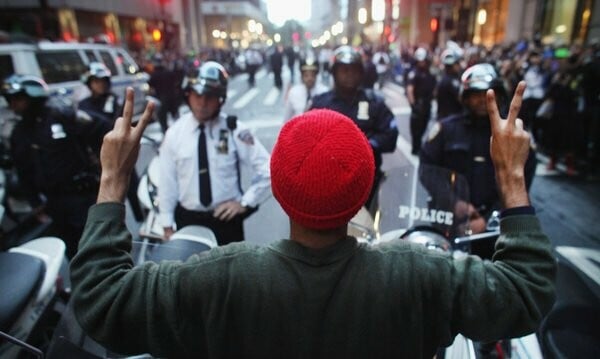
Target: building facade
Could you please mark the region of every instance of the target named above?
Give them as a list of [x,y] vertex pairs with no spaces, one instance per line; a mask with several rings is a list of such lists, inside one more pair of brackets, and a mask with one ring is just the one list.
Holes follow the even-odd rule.
[[0,17],[0,29],[10,35],[16,35],[17,39],[36,41],[44,39],[52,41],[87,41],[106,42],[124,46],[134,51],[152,49],[159,50],[180,48],[181,23],[172,14],[181,1],[161,0],[152,1],[142,0],[109,1],[75,0],[47,0],[43,1],[3,0],[0,4],[2,11]]
[[525,39],[531,39],[535,38],[546,44],[570,44],[575,43],[582,44],[598,42],[600,34],[600,7],[597,0],[456,0],[454,7],[455,11],[453,15],[454,21],[459,26],[449,29],[451,36],[460,41],[467,41],[488,46],[499,43],[510,43]]
[[197,22],[203,24],[200,38],[200,42],[209,46],[219,48],[246,48],[256,42],[266,43],[270,37],[271,32],[271,26],[267,18],[267,12],[266,5],[261,1],[243,1],[221,0],[219,1],[199,1],[200,9],[202,20]]

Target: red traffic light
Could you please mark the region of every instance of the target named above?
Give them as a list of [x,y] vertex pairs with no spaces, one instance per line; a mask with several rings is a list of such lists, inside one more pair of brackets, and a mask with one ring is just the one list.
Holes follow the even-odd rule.
[[438,30],[439,26],[439,22],[437,18],[431,18],[430,23],[430,28],[432,32],[436,32]]
[[391,27],[390,25],[386,25],[384,26],[384,30],[383,32],[386,37],[390,35],[391,33]]

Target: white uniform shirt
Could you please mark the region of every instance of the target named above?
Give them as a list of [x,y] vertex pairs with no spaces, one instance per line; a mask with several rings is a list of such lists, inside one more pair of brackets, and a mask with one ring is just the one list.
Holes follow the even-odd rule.
[[376,52],[373,56],[372,61],[376,68],[376,73],[381,74],[385,73],[388,69],[390,63],[390,59],[387,53],[383,52]]
[[[270,196],[270,155],[265,148],[243,123],[238,122],[232,136],[231,131],[227,129],[226,115],[220,114],[218,119],[206,123],[205,129],[207,145],[212,201],[209,207],[203,206],[200,201],[198,156],[199,122],[195,120],[193,113],[189,112],[176,121],[167,131],[159,152],[159,160],[160,176],[158,182],[158,194],[161,226],[172,227],[174,223],[174,210],[179,202],[184,209],[195,211],[213,211],[220,203],[230,200],[242,201],[249,206],[257,206]],[[250,166],[253,174],[250,187],[242,195],[238,185],[237,157],[241,164]]]
[[544,81],[544,77],[538,67],[531,66],[524,74],[524,79],[527,85],[523,94],[523,98],[526,99],[530,98],[537,99],[543,99],[545,94]]
[[245,54],[246,58],[246,63],[249,65],[261,65],[263,61],[262,57],[260,53],[260,52],[255,49],[248,49]]
[[[308,92],[306,86],[303,84],[296,84],[289,89],[286,100],[284,110],[284,122],[288,121],[292,118],[304,112],[307,108]],[[316,83],[310,91],[311,98],[315,96],[328,91],[328,87],[320,83]]]

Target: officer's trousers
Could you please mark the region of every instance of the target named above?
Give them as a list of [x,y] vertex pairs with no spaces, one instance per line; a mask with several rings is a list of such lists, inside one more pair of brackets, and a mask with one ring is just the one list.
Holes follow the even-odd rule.
[[427,128],[427,125],[430,117],[431,111],[431,100],[419,99],[413,107],[410,118],[410,126],[412,142],[412,154],[417,154],[420,150],[422,142],[422,138]]

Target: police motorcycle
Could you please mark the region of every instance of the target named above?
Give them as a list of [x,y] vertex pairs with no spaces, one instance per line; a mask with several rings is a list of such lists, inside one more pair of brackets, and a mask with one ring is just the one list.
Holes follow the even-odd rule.
[[[373,218],[364,207],[351,221],[349,227],[349,234],[355,236],[360,241],[375,245],[379,243],[400,239],[419,244],[432,250],[450,253],[457,259],[470,254],[475,254],[484,259],[491,259],[496,241],[499,235],[499,212],[493,213],[487,222],[487,229],[482,233],[473,233],[470,223],[469,188],[466,178],[454,171],[431,165],[422,164],[417,168],[409,165],[387,169],[385,177],[381,182],[378,195],[379,205]],[[492,343],[492,351],[499,357],[526,358],[542,358],[540,347],[535,333],[525,337],[508,339],[497,343]],[[479,358],[477,348],[481,345],[459,334],[448,348],[440,348],[437,358]]]
[[[132,242],[131,254],[135,267],[150,261],[157,263],[164,260],[186,261],[192,255],[209,250],[218,246],[214,233],[206,227],[193,225],[181,228],[172,235],[169,241],[164,242],[154,241],[148,238],[141,238]],[[72,303],[69,302],[55,331],[46,356],[50,359],[75,358],[122,358],[139,359],[154,358],[150,355],[145,353],[128,356],[113,352],[104,347],[88,336],[80,326],[74,314]]]
[[[60,318],[67,294],[63,287],[62,274],[66,262],[65,245],[61,239],[54,237],[43,237],[26,241],[5,251],[0,252],[0,320],[0,358],[12,358],[23,357],[26,353],[39,357],[43,356],[43,350],[47,349],[53,331]],[[5,198],[5,179],[4,172],[0,170],[0,198]],[[0,203],[0,218],[4,219],[5,209],[4,205]],[[5,233],[3,228],[1,234],[4,240]]]

